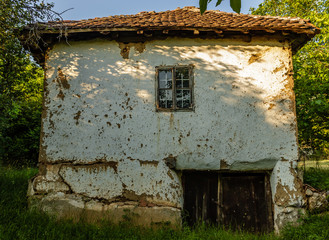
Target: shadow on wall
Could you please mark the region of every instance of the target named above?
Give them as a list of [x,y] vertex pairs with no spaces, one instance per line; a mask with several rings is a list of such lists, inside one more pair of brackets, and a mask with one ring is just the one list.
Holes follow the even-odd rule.
[[[77,161],[91,161],[103,158],[123,159],[121,157],[147,160],[160,160],[172,155],[177,157],[183,165],[197,167],[195,159],[208,159],[204,169],[218,168],[218,156],[229,164],[238,161],[256,161],[268,158],[295,158],[297,149],[295,133],[296,129],[289,51],[276,46],[268,47],[265,43],[254,46],[241,42],[220,42],[207,39],[207,46],[203,45],[202,40],[171,39],[166,41],[153,41],[145,44],[144,48],[129,45],[129,54],[123,59],[118,43],[105,41],[71,42],[71,46],[63,44],[56,45],[49,55],[47,75],[48,79],[45,106],[49,112],[44,123],[44,137],[43,146],[46,150],[48,158],[54,160],[63,159]],[[187,65],[194,64],[194,90],[195,112],[156,112],[155,101],[155,67],[162,65]],[[62,83],[66,81],[70,87]]]

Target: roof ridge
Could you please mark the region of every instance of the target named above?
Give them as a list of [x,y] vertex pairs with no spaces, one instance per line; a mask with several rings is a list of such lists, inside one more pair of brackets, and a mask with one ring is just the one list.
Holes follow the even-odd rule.
[[262,15],[246,14],[242,13],[226,12],[218,10],[206,10],[205,13],[208,12],[212,12],[218,14],[234,15],[239,16],[247,16],[257,18],[274,18],[278,19],[293,20],[303,20],[307,22],[310,22],[310,20],[301,18],[299,17],[293,17],[287,16],[289,17],[281,16],[266,15]]
[[[174,11],[185,10],[193,12],[200,12],[200,8],[193,6],[186,6],[182,7],[177,7],[176,9],[172,10],[161,11],[157,12],[153,10],[151,11],[143,11],[135,14],[117,15],[112,15],[104,17],[98,17],[86,19],[74,20],[64,20],[64,23],[65,22],[72,21],[70,22],[88,21],[99,20],[113,18],[123,18],[136,17],[141,16],[147,14],[156,14],[156,15],[164,13],[169,13]],[[280,16],[264,15],[257,15],[240,13],[226,12],[218,10],[206,10],[204,14],[205,15],[212,13],[219,15],[236,16],[244,17],[261,18],[267,18],[285,20],[295,21],[300,20],[304,21],[306,23],[310,23],[310,20],[297,17],[284,17]]]

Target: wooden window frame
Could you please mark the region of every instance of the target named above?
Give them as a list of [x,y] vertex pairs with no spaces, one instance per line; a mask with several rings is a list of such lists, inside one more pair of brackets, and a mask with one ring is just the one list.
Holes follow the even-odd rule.
[[[184,112],[189,112],[194,111],[194,80],[193,75],[194,77],[193,65],[175,65],[173,66],[158,66],[154,69],[156,70],[155,77],[156,82],[155,86],[156,96],[156,111],[163,112],[171,112],[175,111]],[[172,99],[173,103],[171,108],[166,108],[160,107],[159,101],[160,101],[159,91],[162,90],[169,90],[169,88],[160,88],[159,83],[159,71],[162,70],[171,70],[172,74]],[[183,88],[176,88],[176,69],[180,69],[178,68],[188,68],[189,74],[189,87],[187,88],[181,87]],[[190,92],[190,107],[186,108],[181,108],[177,107],[177,96],[176,91],[177,89],[184,90],[189,90]]]

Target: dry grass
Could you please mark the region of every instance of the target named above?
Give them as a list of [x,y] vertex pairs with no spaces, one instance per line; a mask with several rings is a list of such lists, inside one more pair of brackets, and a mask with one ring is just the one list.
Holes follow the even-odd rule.
[[298,163],[298,167],[302,168],[303,169],[304,169],[304,165],[306,169],[314,168],[329,169],[329,159],[325,159],[327,160],[306,160],[305,163],[305,165],[303,161],[302,161]]

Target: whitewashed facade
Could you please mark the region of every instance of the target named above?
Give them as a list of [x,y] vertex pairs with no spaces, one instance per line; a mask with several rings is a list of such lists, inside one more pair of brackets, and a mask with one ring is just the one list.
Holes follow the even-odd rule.
[[[98,38],[94,39],[55,43],[47,52],[45,63],[45,85],[40,154],[40,173],[30,181],[28,194],[31,204],[61,217],[96,219],[105,218],[115,222],[121,221],[127,215],[132,215],[135,223],[148,225],[152,223],[169,222],[180,225],[184,203],[184,188],[181,181],[185,171],[236,172],[262,172],[268,174],[273,214],[273,228],[278,231],[286,222],[295,222],[303,210],[304,198],[301,179],[297,175],[298,150],[295,105],[293,88],[292,49],[290,41],[266,36],[256,36],[248,41],[238,37],[215,39],[192,38],[175,36],[164,39],[154,39],[149,41],[130,43]],[[156,69],[168,67],[190,67],[191,106],[185,111],[162,111],[157,108],[158,83]]]

